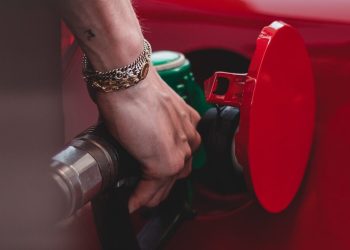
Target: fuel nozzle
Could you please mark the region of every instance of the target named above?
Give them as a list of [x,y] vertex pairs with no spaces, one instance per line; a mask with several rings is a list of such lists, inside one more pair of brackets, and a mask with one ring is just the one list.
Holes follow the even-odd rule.
[[237,162],[235,151],[235,143],[234,138],[238,129],[240,113],[238,109],[230,106],[218,106],[208,110],[199,122],[197,129],[201,136],[206,155],[206,163],[204,167],[196,172],[195,176],[200,182],[213,191],[223,194],[227,194],[240,193],[246,191],[246,187],[244,179],[242,166]]
[[[77,210],[90,201],[98,194],[109,188],[116,188],[136,183],[136,179],[138,175],[137,164],[135,160],[119,145],[115,141],[111,135],[109,135],[103,123],[101,123],[96,126],[91,127],[76,137],[59,153],[52,158],[51,168],[53,177],[64,195],[65,199],[62,214],[66,217],[70,216]],[[124,169],[119,168],[121,163],[129,166]]]

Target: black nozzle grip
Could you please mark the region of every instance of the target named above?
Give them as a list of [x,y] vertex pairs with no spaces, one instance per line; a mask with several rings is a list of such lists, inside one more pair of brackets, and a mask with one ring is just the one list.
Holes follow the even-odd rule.
[[109,151],[117,161],[114,167],[116,175],[113,181],[107,186],[103,192],[93,199],[92,206],[95,222],[102,249],[106,250],[119,249],[139,249],[138,243],[130,219],[128,207],[128,200],[141,175],[140,165],[138,161],[125,150],[113,137],[108,131],[103,122],[100,122],[94,129],[92,133],[96,136],[103,139],[109,147]]
[[215,107],[208,110],[198,124],[197,129],[201,136],[206,155],[206,163],[204,167],[196,172],[195,178],[207,187],[216,192],[223,194],[229,194],[238,193],[246,191],[246,185],[244,179],[242,170],[235,160],[235,153],[233,152],[234,142],[234,138],[239,125],[240,114],[238,109],[230,106],[224,106],[222,107]]

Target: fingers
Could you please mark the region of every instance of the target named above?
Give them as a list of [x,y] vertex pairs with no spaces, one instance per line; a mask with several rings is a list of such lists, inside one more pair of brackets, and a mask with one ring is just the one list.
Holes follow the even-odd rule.
[[132,213],[141,207],[145,206],[148,207],[155,207],[167,197],[170,191],[176,180],[188,177],[190,175],[192,168],[192,156],[187,161],[186,159],[184,166],[180,172],[175,176],[161,180],[152,180],[144,179],[139,182],[132,196],[130,197],[128,207],[129,205],[129,212]]
[[159,191],[152,200],[150,200],[147,204],[148,207],[154,207],[156,206],[166,199],[170,191],[175,183],[176,179],[175,177],[171,179],[167,185],[166,185],[160,190]]
[[190,106],[189,109],[189,120],[187,125],[187,129],[188,143],[191,149],[191,154],[196,151],[196,150],[199,146],[201,142],[201,138],[200,135],[196,129],[196,127],[200,119],[200,115],[193,109]]
[[180,172],[177,178],[180,179],[185,178],[189,176],[192,170],[192,157],[186,161],[184,167]]
[[197,150],[201,143],[201,139],[200,135],[196,130],[190,137],[189,135],[188,142],[188,143],[191,149],[191,154]]
[[191,107],[189,105],[190,111],[190,119],[193,125],[196,127],[201,117],[200,116],[198,112]]
[[[132,146],[135,155],[141,155],[139,159],[143,166],[144,179],[139,182],[134,192],[129,200],[129,212],[131,213],[143,206],[148,207],[152,207],[156,206],[167,197],[172,187],[177,179],[185,178],[190,175],[192,167],[192,154],[199,146],[201,142],[200,136],[196,129],[197,124],[200,120],[200,116],[196,111],[186,104],[178,103],[175,99],[171,101],[167,100],[161,104],[166,106],[157,111],[155,118],[158,129],[157,133],[140,133]],[[145,134],[150,136],[147,138],[152,138],[152,146],[149,143],[145,146],[139,147],[145,143],[135,143],[139,141],[139,138],[145,138]],[[161,134],[161,139],[157,137]],[[169,105],[173,102],[173,106]],[[124,143],[129,143],[129,140]],[[144,140],[149,142],[151,140]]]
[[129,206],[129,212],[131,213],[144,206],[148,207],[152,207],[156,206],[165,199],[176,179],[172,177],[173,178],[168,178],[160,180],[141,180],[138,184],[134,192],[130,198],[128,206]]
[[164,200],[165,200],[171,190],[177,179],[187,178],[191,172],[192,166],[192,157],[185,162],[184,167],[177,176],[172,177],[165,180],[141,180],[138,184],[134,192],[130,198],[128,206],[129,206],[129,212],[132,213],[141,207],[145,206],[148,207],[154,207]]
[[151,200],[157,192],[159,188],[159,187],[163,186],[160,183],[153,180],[147,180],[142,179],[144,180],[140,180],[132,195],[129,200],[128,207],[129,205],[129,212],[131,213],[143,206],[147,204],[147,202]]

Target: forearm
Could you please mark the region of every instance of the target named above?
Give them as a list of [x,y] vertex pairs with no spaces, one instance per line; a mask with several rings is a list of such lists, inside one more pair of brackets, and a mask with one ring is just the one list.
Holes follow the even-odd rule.
[[[196,125],[199,120],[199,114],[186,104],[160,77],[151,65],[147,76],[141,83],[126,89],[108,93],[98,92],[96,100],[101,116],[113,137],[133,156],[139,161],[142,172],[142,177],[129,201],[129,208],[131,212],[142,206],[154,206],[165,199],[176,179],[187,177],[191,170],[191,153],[195,151],[200,143],[200,137],[196,129]],[[79,41],[81,47],[87,55],[95,70],[104,71],[128,65],[136,60],[143,50],[143,38],[139,23],[129,0],[55,0],[60,2],[62,16]]]
[[130,0],[57,0],[64,20],[76,37],[82,49],[87,55],[95,70],[104,71],[119,67],[124,66],[132,62],[139,56],[143,49],[143,38],[140,26],[131,4]]

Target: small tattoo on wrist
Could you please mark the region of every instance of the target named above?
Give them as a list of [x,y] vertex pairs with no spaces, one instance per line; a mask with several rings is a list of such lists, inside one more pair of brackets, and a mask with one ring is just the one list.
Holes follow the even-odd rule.
[[85,34],[88,41],[92,40],[92,38],[94,38],[96,36],[91,29],[87,29],[89,30],[85,30],[84,34]]

